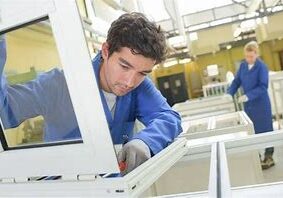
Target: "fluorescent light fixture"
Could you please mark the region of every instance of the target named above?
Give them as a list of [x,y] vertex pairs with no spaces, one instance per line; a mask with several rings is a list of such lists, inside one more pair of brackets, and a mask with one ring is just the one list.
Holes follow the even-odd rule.
[[258,25],[262,23],[262,22],[261,18],[256,18],[256,22]]
[[232,46],[231,45],[227,45],[226,48],[228,50],[232,48]]
[[235,38],[239,36],[242,32],[241,28],[239,27],[237,27],[233,34],[233,35]]
[[187,46],[186,42],[182,42],[182,43],[175,44],[171,47],[178,48],[182,48],[187,47]]
[[254,29],[256,26],[256,21],[253,19],[249,19],[251,20],[248,20],[241,22],[240,26],[243,31],[250,30],[250,29]]
[[216,20],[210,23],[211,26],[214,26],[223,24],[227,23],[232,22],[232,18],[230,17],[222,19],[219,20]]
[[242,36],[240,36],[235,39],[237,40],[242,40],[243,39]]
[[165,62],[163,65],[163,67],[170,67],[178,64],[178,61],[176,60],[170,60],[172,61]]
[[198,36],[197,32],[193,32],[189,34],[190,41],[194,41],[198,40]]
[[189,51],[189,49],[187,48],[183,49],[182,52],[184,52],[184,53]]
[[276,12],[281,11],[283,10],[283,6],[276,6],[272,8],[272,12]]
[[250,13],[245,15],[245,18],[248,18],[246,19],[251,18],[256,16],[256,12],[252,12]]
[[187,58],[179,60],[179,64],[185,64],[191,62],[191,59],[190,58]]
[[266,16],[264,17],[263,18],[263,22],[264,24],[268,24],[268,17]]

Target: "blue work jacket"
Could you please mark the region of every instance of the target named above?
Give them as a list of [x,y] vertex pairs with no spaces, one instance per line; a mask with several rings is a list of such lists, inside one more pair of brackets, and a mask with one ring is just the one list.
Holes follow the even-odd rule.
[[[1,90],[0,95],[0,100],[1,118],[5,128],[11,128],[16,127],[25,120],[40,115],[44,116],[44,141],[49,142],[58,141],[81,138],[80,132],[69,94],[63,71],[58,69],[52,69],[51,71],[41,74],[35,79],[24,84],[12,85],[8,85],[6,79],[2,74],[6,58],[5,40],[0,43],[0,52],[1,60],[0,71],[1,77],[0,86]],[[120,144],[133,139],[139,139],[145,142],[149,147],[153,155],[164,148],[174,140],[182,130],[180,115],[171,109],[166,100],[156,88],[149,78],[145,78],[145,80],[135,89],[123,96],[117,96],[116,107],[114,117],[112,116],[101,88],[100,91],[101,98],[109,128],[114,144]],[[93,59],[92,63],[97,82],[99,82],[99,72],[101,60],[101,52]],[[137,119],[145,125],[145,129],[133,135],[134,122]]]
[[273,131],[272,120],[271,106],[270,101],[268,94],[268,84],[269,78],[267,66],[265,65],[263,61],[258,58],[255,63],[253,67],[249,70],[247,61],[242,62],[238,71],[231,85],[228,90],[228,94],[234,95],[239,87],[242,86],[244,93],[248,98],[248,102],[244,103],[244,109],[247,114],[253,122],[255,130],[255,133],[259,133]]

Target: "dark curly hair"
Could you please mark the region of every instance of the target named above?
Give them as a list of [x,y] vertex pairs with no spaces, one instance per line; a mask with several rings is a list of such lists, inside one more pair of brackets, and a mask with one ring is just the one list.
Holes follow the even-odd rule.
[[127,13],[122,15],[116,20],[112,23],[110,28],[108,31],[107,40],[106,40],[109,46],[109,56],[116,51],[119,51],[122,47],[126,47],[130,48],[133,54],[140,54],[145,57],[150,58],[156,61],[157,64],[165,60],[166,52],[166,44],[165,37],[162,30],[155,23],[150,21],[141,13],[134,12],[132,13]]

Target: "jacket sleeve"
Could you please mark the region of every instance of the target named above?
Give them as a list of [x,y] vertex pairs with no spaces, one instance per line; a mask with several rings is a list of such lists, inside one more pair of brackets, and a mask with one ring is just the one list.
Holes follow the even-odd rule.
[[149,147],[153,155],[157,153],[173,142],[176,137],[182,132],[181,123],[181,119],[178,113],[172,110],[172,109],[168,104],[166,100],[156,88],[150,80],[147,77],[137,89],[137,93],[136,106],[137,111],[136,114],[138,119],[145,125],[145,129],[137,133],[133,137],[133,139],[139,139],[145,142]]
[[247,96],[249,101],[256,99],[262,95],[267,93],[269,77],[268,72],[268,70],[265,64],[260,62],[260,67],[258,75],[258,81],[257,86],[253,89],[247,92],[246,95]]
[[54,89],[60,82],[56,81],[55,77],[60,75],[60,71],[56,69],[38,76],[35,80],[30,81],[24,84],[9,85],[3,73],[4,68],[6,61],[6,46],[5,41],[3,38],[0,42],[0,82],[0,114],[2,122],[5,128],[11,128],[16,127],[21,124],[24,120],[35,117],[39,115],[45,115],[47,108],[52,106],[52,101],[56,100],[56,89]]
[[60,87],[60,82],[62,79],[61,75],[63,75],[61,71],[57,69],[54,69],[50,71],[40,75],[34,80],[28,82],[24,84],[10,85],[9,86],[7,82],[4,77],[2,77],[0,102],[1,112],[0,111],[2,121],[5,128],[11,128],[16,127],[21,124],[24,120],[35,117],[39,115],[45,116],[52,108],[54,108],[55,104],[58,99]]
[[234,95],[237,91],[238,89],[241,85],[241,81],[240,77],[242,65],[243,63],[240,65],[240,67],[233,81],[232,82],[232,83],[229,87],[227,91],[229,95],[230,94],[231,96],[235,96]]

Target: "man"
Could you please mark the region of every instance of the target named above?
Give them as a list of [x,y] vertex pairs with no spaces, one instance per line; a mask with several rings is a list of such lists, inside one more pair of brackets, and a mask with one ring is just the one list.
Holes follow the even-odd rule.
[[[244,49],[245,59],[241,64],[236,76],[228,90],[228,93],[233,96],[241,85],[243,87],[244,95],[239,98],[240,103],[244,102],[244,107],[245,111],[252,121],[254,125],[255,130],[255,134],[273,131],[271,108],[270,100],[267,92],[268,86],[268,69],[264,62],[258,58],[258,45],[255,41],[251,41],[245,45]],[[274,162],[272,157],[274,150],[273,146],[265,149],[265,156],[263,161],[261,161],[262,169],[266,169],[274,166]]]
[[[92,62],[95,74],[98,80],[101,98],[111,134],[114,144],[125,144],[118,156],[119,162],[126,162],[126,168],[124,174],[129,172],[160,151],[173,141],[176,136],[181,132],[180,116],[170,108],[165,99],[146,76],[153,69],[154,65],[164,60],[166,51],[165,37],[160,29],[152,22],[145,18],[145,16],[139,13],[133,13],[129,14],[124,14],[112,23],[108,33],[106,42],[102,44],[102,49]],[[45,121],[44,134],[45,141],[56,141],[69,139],[80,138],[80,133],[69,95],[63,72],[57,69],[55,69],[38,76],[35,80],[22,85],[9,86],[3,76],[0,85],[1,89],[0,100],[1,117],[5,128],[9,128],[17,126],[26,119],[41,115],[43,116]],[[6,57],[5,41],[3,40],[0,47],[1,57],[1,77]],[[146,128],[136,134],[132,134],[135,119],[139,120],[144,124]]]

